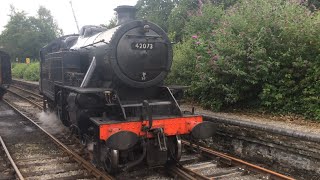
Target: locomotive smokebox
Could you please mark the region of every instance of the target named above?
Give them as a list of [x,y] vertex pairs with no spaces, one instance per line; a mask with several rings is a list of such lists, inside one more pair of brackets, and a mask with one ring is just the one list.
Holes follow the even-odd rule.
[[114,9],[117,13],[117,25],[119,25],[132,21],[136,19],[136,8],[134,6],[130,6],[125,5],[121,6],[118,6],[118,7]]

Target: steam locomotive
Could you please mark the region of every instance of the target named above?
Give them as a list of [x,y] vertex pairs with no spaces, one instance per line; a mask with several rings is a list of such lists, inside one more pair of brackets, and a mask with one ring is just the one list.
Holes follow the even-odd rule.
[[4,94],[5,94],[11,83],[12,78],[11,77],[11,65],[10,58],[9,54],[5,52],[0,50],[0,100],[1,100]]
[[126,170],[144,161],[151,166],[163,165],[169,162],[175,162],[180,159],[182,150],[181,135],[190,134],[195,140],[210,137],[213,132],[210,124],[203,121],[201,116],[183,114],[175,98],[168,87],[164,86],[163,82],[170,69],[172,61],[172,46],[167,35],[160,27],[153,23],[145,20],[135,20],[136,9],[131,6],[118,6],[115,10],[117,14],[117,26],[111,29],[107,29],[97,26],[84,26],[78,35],[69,35],[58,38],[41,49],[40,54],[41,63],[40,90],[44,98],[44,107],[54,110],[62,122],[78,135],[83,142],[94,145],[93,150],[93,162],[97,165],[104,168],[109,172],[116,172],[122,169]]

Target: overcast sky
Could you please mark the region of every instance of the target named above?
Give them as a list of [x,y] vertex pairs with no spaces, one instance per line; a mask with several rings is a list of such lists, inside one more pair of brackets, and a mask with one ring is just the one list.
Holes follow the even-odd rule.
[[[70,5],[70,0],[1,0],[0,11],[0,33],[3,30],[9,19],[10,8],[10,4],[14,5],[18,10],[24,10],[28,15],[32,16],[36,15],[36,13],[40,5],[41,5],[50,10],[54,18],[58,24],[60,28],[62,28],[65,35],[68,34],[77,33],[77,29],[75,23]],[[80,29],[84,25],[95,25],[106,24],[114,15],[114,9],[119,5],[135,5],[138,0],[73,0],[72,2],[73,6]]]

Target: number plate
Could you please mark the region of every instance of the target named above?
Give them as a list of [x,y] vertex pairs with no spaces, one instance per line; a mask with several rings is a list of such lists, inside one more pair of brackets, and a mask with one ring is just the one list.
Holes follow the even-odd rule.
[[137,42],[135,42],[131,44],[132,48],[132,49],[143,50],[151,50],[155,48],[155,43],[138,42]]

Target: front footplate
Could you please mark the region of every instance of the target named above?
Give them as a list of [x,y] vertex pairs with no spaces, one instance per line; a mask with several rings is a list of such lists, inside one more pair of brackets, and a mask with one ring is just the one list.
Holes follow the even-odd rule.
[[105,141],[107,146],[110,148],[118,150],[123,150],[131,148],[137,142],[139,137],[154,138],[158,135],[171,136],[191,134],[194,138],[199,139],[209,138],[213,135],[214,131],[214,127],[212,123],[203,121],[202,116],[187,116],[183,117],[178,117],[158,119],[153,119],[151,129],[162,129],[162,133],[151,133],[147,131],[144,131],[144,127],[149,127],[149,120],[137,121],[105,121],[99,118],[90,118],[93,122],[99,126],[99,139]]

